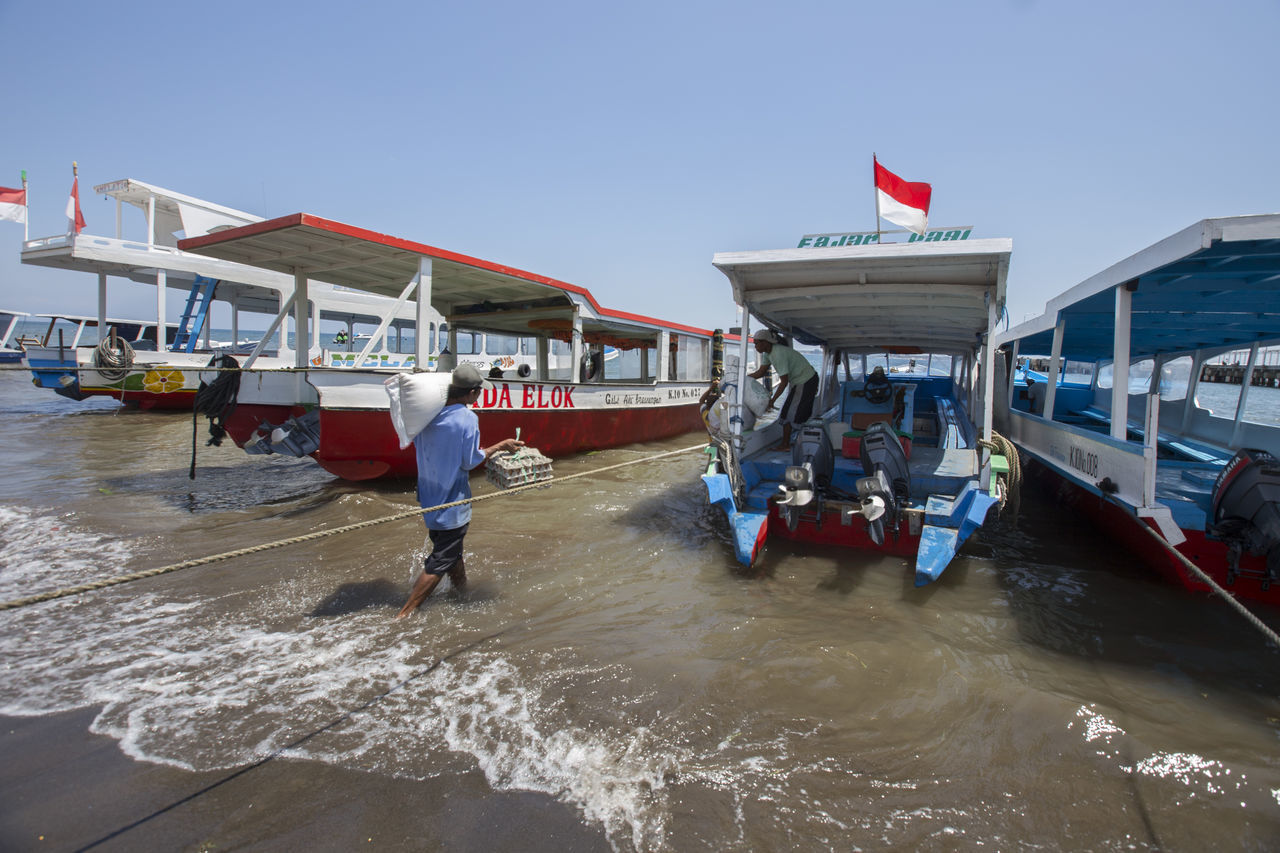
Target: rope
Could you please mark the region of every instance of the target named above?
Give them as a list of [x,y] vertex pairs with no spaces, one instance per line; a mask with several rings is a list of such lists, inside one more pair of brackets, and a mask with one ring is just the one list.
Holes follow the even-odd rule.
[[1006,482],[1006,493],[1001,495],[999,511],[1003,512],[1007,505],[1010,510],[1010,520],[1016,524],[1020,508],[1020,495],[1023,476],[1018,451],[1012,441],[993,430],[991,441],[979,440],[979,445],[988,449],[994,454],[998,454],[1005,457],[1009,466],[1008,476]]
[[341,534],[448,508],[514,494],[533,488],[541,488],[634,465],[705,449],[705,443],[691,447],[644,457],[612,465],[529,484],[436,506],[403,511],[394,515],[235,550],[179,563],[140,571],[0,603],[0,611],[15,609],[195,567]]
[[128,368],[134,363],[134,351],[130,344],[122,338],[116,337],[114,342],[118,345],[112,347],[112,337],[106,337],[96,345],[94,353],[94,365],[103,378],[109,381],[121,381],[127,376]]
[[1220,596],[1265,636],[1275,647],[1280,648],[1280,636],[1225,589],[1217,583],[1150,526],[1140,522],[1140,527],[1160,544],[1198,578]]
[[239,364],[233,357],[224,354],[212,357],[209,366],[220,371],[211,383],[201,382],[193,401],[192,442],[192,453],[189,478],[195,480],[197,441],[197,421],[200,413],[208,417],[210,438],[205,446],[220,446],[226,434],[225,422],[236,407],[240,382]]

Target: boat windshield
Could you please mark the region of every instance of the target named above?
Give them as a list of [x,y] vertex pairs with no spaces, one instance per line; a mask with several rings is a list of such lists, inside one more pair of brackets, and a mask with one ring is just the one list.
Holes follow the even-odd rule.
[[890,353],[870,353],[865,356],[867,374],[879,367],[887,373],[899,376],[914,376],[918,377],[939,376],[951,376],[953,356],[947,354],[933,353],[904,354]]

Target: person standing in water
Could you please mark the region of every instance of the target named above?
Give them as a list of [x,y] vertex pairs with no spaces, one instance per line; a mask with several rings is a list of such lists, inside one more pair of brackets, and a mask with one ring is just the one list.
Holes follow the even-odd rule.
[[[478,419],[470,407],[476,402],[487,383],[473,365],[463,363],[452,372],[444,409],[413,439],[418,469],[417,496],[423,509],[470,498],[469,472],[499,452],[514,451],[525,445],[513,437],[481,449]],[[423,514],[433,551],[425,560],[423,571],[416,581],[408,599],[395,618],[401,619],[415,611],[433,591],[443,575],[448,574],[455,588],[462,589],[467,584],[463,558],[463,543],[471,517],[471,507],[469,503]]]

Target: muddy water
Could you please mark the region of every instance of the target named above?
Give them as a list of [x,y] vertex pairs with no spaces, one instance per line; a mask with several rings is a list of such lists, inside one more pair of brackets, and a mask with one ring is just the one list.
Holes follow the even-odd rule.
[[[81,826],[69,849],[109,836],[123,850],[160,830],[171,843],[346,848],[364,840],[364,824],[313,820],[305,787],[280,780],[341,773],[350,789],[314,793],[379,815],[383,848],[485,849],[494,825],[454,819],[460,800],[512,823],[502,829],[524,849],[707,850],[856,849],[1276,849],[1280,833],[1280,654],[1225,606],[1163,585],[1041,495],[1024,495],[1021,519],[972,543],[935,586],[915,590],[905,561],[771,543],[759,574],[737,568],[722,520],[705,506],[696,451],[477,505],[467,544],[472,589],[464,596],[446,589],[406,622],[392,621],[423,553],[424,531],[415,520],[392,522],[0,615],[0,713],[16,719],[66,715],[116,743],[132,765],[170,768],[174,780],[159,799],[150,788]],[[267,459],[200,445],[196,480],[189,479],[191,419],[60,400],[6,372],[0,375],[0,595],[2,599],[393,515],[414,505],[411,484],[345,485],[306,460]],[[697,444],[696,436],[555,460],[556,474],[572,474]],[[20,831],[24,805],[0,803],[0,830]],[[200,799],[215,796],[239,817],[210,823]],[[235,775],[235,786],[200,795],[206,779]]]

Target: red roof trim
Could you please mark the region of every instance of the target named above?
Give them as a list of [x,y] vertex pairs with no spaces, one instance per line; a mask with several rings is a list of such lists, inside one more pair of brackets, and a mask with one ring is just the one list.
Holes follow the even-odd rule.
[[651,324],[708,337],[713,333],[709,330],[603,307],[587,289],[548,277],[477,258],[303,213],[296,213],[277,218],[178,241],[178,249],[188,251],[259,234],[301,226],[310,227],[399,249],[412,253],[454,262],[554,287],[584,297],[599,314],[617,319]]

